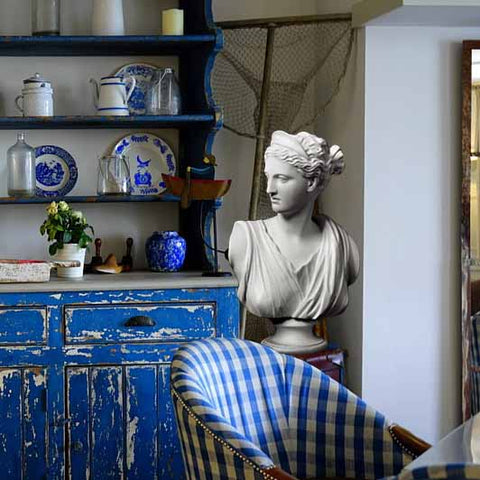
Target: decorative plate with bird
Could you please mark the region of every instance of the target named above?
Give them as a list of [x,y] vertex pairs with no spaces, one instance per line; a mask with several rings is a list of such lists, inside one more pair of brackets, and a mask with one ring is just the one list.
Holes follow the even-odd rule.
[[136,133],[125,136],[118,141],[113,150],[114,154],[124,155],[128,160],[130,170],[132,190],[132,195],[157,195],[165,191],[166,187],[161,174],[167,174],[174,175],[176,168],[176,159],[169,145],[162,139],[149,133]]

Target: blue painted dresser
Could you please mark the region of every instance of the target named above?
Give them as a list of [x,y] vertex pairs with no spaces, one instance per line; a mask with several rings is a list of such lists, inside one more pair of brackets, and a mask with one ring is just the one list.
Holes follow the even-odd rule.
[[[25,285],[20,294],[17,285],[0,285],[0,451],[1,478],[10,479],[140,479],[144,480],[185,478],[169,390],[169,364],[173,354],[181,343],[200,338],[238,335],[239,315],[235,281],[231,278],[218,279],[206,278],[194,273],[163,274],[131,273],[114,276],[88,275],[76,282],[53,279],[48,283]],[[125,284],[135,285],[134,290]]]

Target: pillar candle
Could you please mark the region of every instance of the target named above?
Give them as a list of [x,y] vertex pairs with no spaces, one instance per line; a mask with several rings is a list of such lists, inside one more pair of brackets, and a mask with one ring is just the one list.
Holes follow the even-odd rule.
[[162,35],[183,35],[183,26],[184,14],[183,10],[179,9],[171,9],[162,11]]

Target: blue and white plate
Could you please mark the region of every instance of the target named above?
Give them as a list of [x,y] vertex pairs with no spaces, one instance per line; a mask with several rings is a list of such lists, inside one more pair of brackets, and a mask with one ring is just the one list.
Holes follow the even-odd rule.
[[36,196],[41,197],[62,197],[68,194],[76,184],[78,176],[78,170],[74,159],[67,151],[57,146],[51,145],[44,145],[35,148],[36,162]]
[[137,195],[156,195],[165,191],[166,186],[162,178],[162,173],[167,174],[174,175],[176,168],[176,159],[169,145],[162,139],[154,135],[147,133],[135,133],[124,137],[116,144],[113,150],[113,154],[121,154],[128,158],[131,176],[132,194]]
[[136,85],[128,101],[129,111],[130,115],[144,115],[146,110],[146,96],[153,74],[157,67],[153,65],[144,63],[134,63],[123,66],[113,75],[126,77],[130,76],[135,78],[136,82]]

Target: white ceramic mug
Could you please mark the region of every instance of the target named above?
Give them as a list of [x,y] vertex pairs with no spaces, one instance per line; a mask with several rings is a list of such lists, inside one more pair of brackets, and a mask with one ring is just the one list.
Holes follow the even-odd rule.
[[122,0],[93,0],[92,25],[92,35],[125,35],[124,25],[123,2]]
[[[39,89],[22,89],[22,94],[15,98],[15,103],[17,107],[22,113],[24,117],[37,116],[53,116],[53,90],[50,88],[43,88]],[[19,104],[21,100],[22,105]]]

